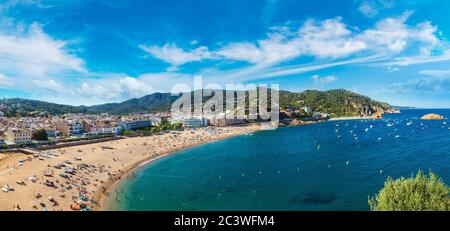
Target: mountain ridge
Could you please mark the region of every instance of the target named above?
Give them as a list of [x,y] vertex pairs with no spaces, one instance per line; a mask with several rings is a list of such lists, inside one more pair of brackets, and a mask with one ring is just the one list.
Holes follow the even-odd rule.
[[[7,116],[20,116],[48,114],[57,115],[68,113],[91,113],[95,114],[104,113],[116,114],[116,115],[132,113],[147,112],[169,111],[172,103],[181,96],[173,96],[169,93],[156,92],[139,98],[134,98],[116,103],[111,103],[89,106],[75,106],[59,104],[36,100],[17,98],[0,99],[0,110]],[[313,90],[308,90],[301,92],[292,92],[284,90],[279,90],[280,96],[279,100],[281,109],[298,109],[302,107],[309,107],[314,111],[328,113],[332,113],[338,116],[348,116],[369,115],[375,112],[386,112],[395,108],[387,103],[373,100],[369,97],[343,89],[333,89],[325,91]]]

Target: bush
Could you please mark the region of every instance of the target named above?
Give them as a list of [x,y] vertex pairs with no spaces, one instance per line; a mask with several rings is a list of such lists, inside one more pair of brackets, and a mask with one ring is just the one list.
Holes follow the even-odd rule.
[[369,206],[372,211],[450,211],[450,189],[440,178],[430,171],[429,176],[420,171],[416,175],[409,178],[402,178],[394,180],[389,177],[380,192],[375,196],[369,199]]
[[34,133],[33,132],[32,139],[40,141],[47,141],[48,139],[48,135],[45,129],[41,129],[39,130]]

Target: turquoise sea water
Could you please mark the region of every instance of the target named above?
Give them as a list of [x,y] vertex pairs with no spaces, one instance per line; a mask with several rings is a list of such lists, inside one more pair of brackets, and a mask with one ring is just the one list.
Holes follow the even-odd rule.
[[158,160],[136,170],[136,178],[124,180],[108,200],[113,210],[339,210],[368,210],[367,197],[378,192],[388,176],[397,177],[410,175],[420,169],[427,171],[431,169],[450,185],[450,121],[425,121],[417,120],[424,114],[434,112],[450,118],[450,110],[437,109],[433,110],[404,110],[398,115],[388,115],[382,120],[333,121],[305,126],[282,128],[272,131],[264,131],[198,146]]

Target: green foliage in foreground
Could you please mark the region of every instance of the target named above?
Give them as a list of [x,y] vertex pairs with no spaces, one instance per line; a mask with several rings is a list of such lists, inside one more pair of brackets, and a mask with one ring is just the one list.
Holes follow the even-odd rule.
[[33,132],[32,139],[39,141],[47,141],[48,139],[48,135],[45,129],[41,129],[39,130],[34,133]]
[[372,211],[450,211],[450,188],[436,175],[430,171],[429,177],[420,170],[417,175],[409,178],[401,178],[395,180],[389,177],[385,183],[383,189],[375,196],[369,199],[369,206]]
[[168,131],[180,130],[183,126],[182,123],[170,123],[166,118],[162,118],[161,122],[159,126],[149,126],[149,127],[133,131],[131,130],[126,130],[122,131],[121,135],[129,136],[138,134],[143,135],[151,135],[157,133]]

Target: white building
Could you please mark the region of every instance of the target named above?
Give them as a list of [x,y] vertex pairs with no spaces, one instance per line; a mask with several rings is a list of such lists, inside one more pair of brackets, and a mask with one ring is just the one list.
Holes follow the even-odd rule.
[[306,107],[306,106],[302,108],[305,112],[307,114],[311,114],[312,113],[312,109],[310,107]]
[[122,127],[110,127],[106,128],[102,127],[93,127],[95,128],[91,128],[91,132],[94,133],[102,135],[107,134],[120,134],[122,131],[123,130]]
[[184,127],[200,127],[207,126],[207,120],[204,118],[196,117],[193,117],[189,118],[185,118],[178,121],[182,123]]
[[64,136],[69,137],[73,135],[80,135],[84,132],[83,125],[79,120],[71,120],[67,121],[61,120],[56,123],[56,127]]
[[6,140],[10,142],[17,143],[27,143],[31,142],[32,138],[32,132],[30,129],[20,128],[9,128],[6,133],[5,136]]
[[118,124],[122,129],[127,130],[136,130],[144,128],[146,128],[152,125],[152,124],[151,120],[135,120],[133,121],[120,121]]

